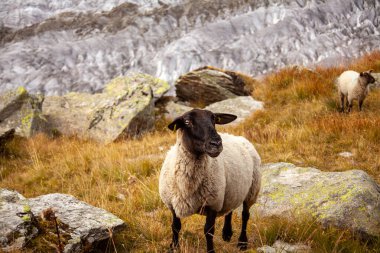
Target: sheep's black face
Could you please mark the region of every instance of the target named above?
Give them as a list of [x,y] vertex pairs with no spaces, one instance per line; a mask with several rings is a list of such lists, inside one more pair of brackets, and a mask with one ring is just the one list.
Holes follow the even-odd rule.
[[168,126],[170,130],[182,129],[183,133],[183,144],[187,150],[197,156],[199,156],[205,153],[212,157],[217,157],[223,150],[222,140],[215,128],[215,124],[226,124],[236,119],[236,115],[229,114],[213,113],[207,110],[194,109],[177,118]]
[[368,70],[370,71],[362,72],[361,71],[360,76],[365,78],[367,82],[367,84],[375,83],[376,80],[375,79],[371,74],[372,72],[372,70]]

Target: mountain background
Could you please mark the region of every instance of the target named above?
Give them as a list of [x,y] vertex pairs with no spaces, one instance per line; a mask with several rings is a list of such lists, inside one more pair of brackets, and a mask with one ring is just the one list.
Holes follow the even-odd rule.
[[0,5],[0,92],[23,85],[30,93],[42,93],[50,95],[61,95],[71,91],[99,92],[107,82],[119,75],[125,75],[131,72],[144,72],[165,80],[172,84],[181,75],[193,69],[207,65],[244,72],[253,76],[259,76],[288,65],[299,64],[308,66],[316,64],[331,65],[344,64],[346,59],[359,56],[376,49],[380,49],[380,0],[285,0],[257,1],[235,0],[164,0],[160,1],[118,0],[96,0],[92,1],[74,0],[53,1],[43,0],[1,0]]

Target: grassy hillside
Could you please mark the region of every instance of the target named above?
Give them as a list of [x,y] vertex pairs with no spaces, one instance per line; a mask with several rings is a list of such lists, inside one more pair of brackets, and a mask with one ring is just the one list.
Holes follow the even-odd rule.
[[[133,140],[102,146],[93,142],[63,137],[55,139],[50,139],[44,136],[37,136],[28,140],[18,139],[12,142],[1,155],[0,164],[0,187],[16,190],[28,198],[47,193],[58,192],[71,194],[84,201],[107,210],[125,220],[128,226],[126,230],[112,239],[116,246],[111,241],[105,246],[107,252],[162,252],[167,248],[171,240],[171,215],[161,202],[158,193],[158,177],[161,164],[168,149],[175,141],[175,135],[160,124],[155,132],[147,135],[139,140]],[[253,96],[257,99],[265,102],[265,110],[257,112],[239,126],[221,128],[220,130],[244,136],[254,143],[262,157],[263,163],[283,161],[289,162],[302,166],[313,166],[325,171],[343,171],[353,169],[361,169],[367,171],[380,184],[380,90],[373,90],[364,103],[364,111],[359,113],[355,105],[353,114],[338,113],[338,96],[333,84],[335,78],[346,68],[361,71],[371,68],[380,73],[380,52],[378,51],[353,61],[349,66],[328,68],[319,67],[312,69],[300,67],[290,67],[268,75],[254,87]],[[249,220],[249,232],[250,248],[273,243],[277,238],[290,242],[302,242],[311,245],[316,252],[377,252],[380,247],[380,240],[369,243],[358,240],[350,232],[329,228],[324,230],[311,220],[295,221],[288,221],[277,219],[257,219]],[[205,250],[205,240],[203,234],[204,217],[196,215],[183,220],[183,227],[181,235],[181,252],[196,252]],[[215,242],[217,252],[235,252],[240,223],[239,218],[234,213],[233,224],[235,233],[230,243],[223,242],[221,238],[222,219],[218,219]],[[344,158],[337,154],[343,151],[353,152],[354,157]],[[30,251],[39,252],[34,244],[30,244]],[[47,242],[41,241],[38,247],[49,247]],[[119,194],[125,195],[125,200],[120,200]]]

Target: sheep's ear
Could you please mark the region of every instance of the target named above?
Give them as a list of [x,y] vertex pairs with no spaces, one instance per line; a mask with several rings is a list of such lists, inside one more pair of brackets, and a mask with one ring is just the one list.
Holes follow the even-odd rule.
[[373,69],[371,69],[367,72],[370,73],[374,72],[373,71]]
[[184,125],[184,121],[183,116],[182,116],[175,118],[173,122],[168,125],[168,128],[173,131],[177,131],[176,130],[183,127]]
[[218,124],[225,124],[229,123],[233,121],[237,118],[237,116],[232,114],[218,113],[213,114],[215,115],[215,123]]
[[360,72],[360,76],[364,76],[364,72]]

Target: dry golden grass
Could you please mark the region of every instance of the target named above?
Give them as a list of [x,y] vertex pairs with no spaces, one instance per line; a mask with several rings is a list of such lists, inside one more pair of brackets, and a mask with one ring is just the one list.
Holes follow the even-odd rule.
[[[166,250],[171,240],[171,215],[158,196],[158,177],[161,164],[168,149],[175,141],[175,135],[164,129],[165,122],[159,122],[156,132],[149,134],[138,140],[130,140],[103,146],[93,142],[63,137],[55,139],[50,139],[44,136],[37,136],[28,140],[17,139],[8,145],[6,152],[0,156],[0,187],[17,190],[26,197],[32,197],[43,194],[57,192],[70,194],[93,205],[106,209],[126,221],[127,229],[113,238],[116,250],[111,241],[103,251],[116,252],[161,252]],[[373,91],[364,103],[364,112],[358,112],[356,106],[351,114],[338,113],[338,100],[333,81],[346,67],[308,69],[296,67],[291,67],[269,75],[262,80],[261,84],[255,84],[254,97],[265,102],[265,110],[257,112],[237,127],[224,127],[220,130],[244,136],[254,143],[265,163],[282,161],[291,162],[301,166],[313,166],[326,171],[341,171],[353,169],[361,169],[366,171],[380,183],[380,90]],[[294,221],[255,218],[249,222],[249,230],[250,249],[273,243],[277,238],[290,242],[302,242],[311,245],[314,252],[379,252],[380,239],[369,244],[357,239],[347,231],[341,231],[333,228],[323,229],[310,220]],[[203,234],[204,217],[195,215],[184,220],[181,235],[181,252],[205,252],[205,242]],[[215,242],[217,252],[237,252],[236,247],[240,224],[240,220],[235,212],[233,219],[234,235],[230,243],[223,242],[221,238],[222,219],[217,219]],[[380,73],[380,51],[362,57],[347,68],[358,70],[372,69]],[[337,155],[343,151],[350,151],[355,155],[351,158],[344,158]],[[47,245],[39,245],[40,249],[30,246],[29,251],[40,252],[42,247],[46,250]],[[119,198],[120,193],[125,196],[125,201]]]

